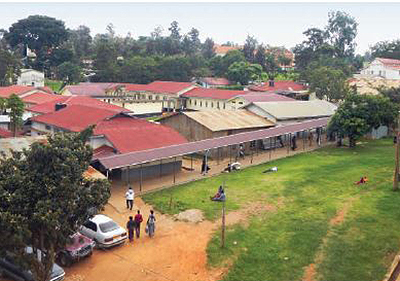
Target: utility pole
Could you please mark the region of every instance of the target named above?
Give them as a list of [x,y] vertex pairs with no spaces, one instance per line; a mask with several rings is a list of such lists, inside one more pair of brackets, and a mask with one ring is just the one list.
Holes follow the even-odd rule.
[[396,140],[395,159],[395,170],[393,186],[393,191],[398,191],[399,189],[399,152],[400,138],[400,134],[399,130],[400,126],[400,110],[397,122]]
[[222,221],[221,238],[221,248],[224,248],[225,246],[225,214],[225,203],[226,199],[225,186],[225,180],[223,183],[223,188],[225,195],[225,200],[223,201],[222,212]]

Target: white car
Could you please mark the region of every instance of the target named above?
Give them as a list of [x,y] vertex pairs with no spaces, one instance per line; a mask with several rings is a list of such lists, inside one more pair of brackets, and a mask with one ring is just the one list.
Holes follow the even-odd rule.
[[120,226],[110,218],[104,215],[99,214],[94,216],[82,225],[79,231],[84,235],[94,240],[99,248],[106,248],[114,246],[120,244],[124,243],[127,238],[127,233],[125,229]]

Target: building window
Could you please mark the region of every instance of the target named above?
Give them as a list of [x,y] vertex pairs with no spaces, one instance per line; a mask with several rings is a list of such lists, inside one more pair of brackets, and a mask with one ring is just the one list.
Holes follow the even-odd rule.
[[197,106],[197,100],[194,100],[194,105]]
[[239,102],[240,105],[243,105],[243,102]]
[[209,102],[205,101],[205,107],[208,107],[208,103]]
[[51,130],[51,127],[49,125],[45,125],[45,129],[47,130]]
[[202,101],[200,101],[200,107],[202,107]]
[[223,105],[223,109],[227,108],[226,107],[224,102]]
[[163,100],[167,100],[167,97],[165,96],[164,95]]
[[159,100],[159,96],[155,96],[155,100]]
[[214,106],[213,102],[211,102],[211,108],[215,107]]
[[256,143],[255,139],[254,141],[251,141],[250,144],[250,148],[255,148],[256,144]]
[[148,95],[148,99],[151,100],[152,100],[152,95]]

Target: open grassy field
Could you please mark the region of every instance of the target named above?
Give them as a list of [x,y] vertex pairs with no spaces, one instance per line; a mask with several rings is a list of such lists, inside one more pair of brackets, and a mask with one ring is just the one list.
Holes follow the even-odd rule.
[[[144,196],[146,201],[162,212],[174,214],[187,209],[201,209],[208,220],[215,220],[221,216],[221,204],[210,201],[209,196],[213,195],[221,183],[225,181],[227,200],[227,212],[251,207],[253,204],[277,207],[271,211],[267,209],[259,211],[248,218],[246,224],[238,224],[228,228],[225,249],[220,249],[220,233],[216,231],[207,248],[209,265],[215,267],[231,265],[229,272],[224,276],[224,280],[302,280],[310,264],[315,264],[311,280],[335,281],[382,280],[394,256],[400,250],[400,192],[392,192],[392,182],[394,159],[394,149],[391,139],[364,142],[354,149],[344,148],[325,148],[306,154],[301,154],[243,170],[239,172],[206,179]],[[363,186],[353,184],[363,175],[368,176],[369,182]],[[275,173],[264,174],[261,172],[272,166],[277,166],[279,170]]]

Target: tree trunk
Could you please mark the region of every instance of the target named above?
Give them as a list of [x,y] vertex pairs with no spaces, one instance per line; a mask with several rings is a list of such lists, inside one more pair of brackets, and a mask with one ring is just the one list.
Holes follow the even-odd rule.
[[356,139],[353,137],[349,137],[349,146],[350,148],[354,148],[356,145]]

